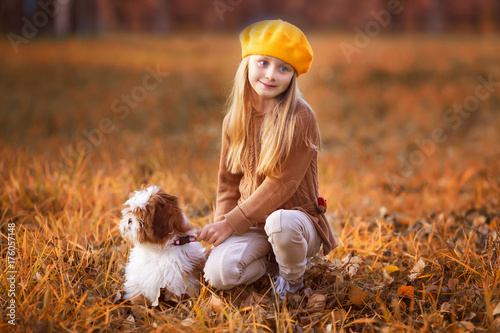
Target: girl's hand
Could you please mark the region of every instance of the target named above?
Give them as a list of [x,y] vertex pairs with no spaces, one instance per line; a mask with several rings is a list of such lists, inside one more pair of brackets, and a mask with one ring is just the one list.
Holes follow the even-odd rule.
[[222,221],[207,225],[203,229],[199,231],[197,238],[198,241],[204,241],[209,244],[213,244],[215,247],[219,245],[229,237],[233,234],[233,230],[226,220],[222,220]]

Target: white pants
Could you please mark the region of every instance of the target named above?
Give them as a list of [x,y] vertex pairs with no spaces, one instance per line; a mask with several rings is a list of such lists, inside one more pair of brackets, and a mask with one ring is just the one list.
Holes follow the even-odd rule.
[[274,212],[266,219],[265,230],[252,228],[240,236],[234,234],[218,246],[213,248],[205,266],[205,278],[212,287],[225,290],[230,289],[239,285],[253,283],[265,274],[271,272],[276,264],[269,259],[269,254],[273,250],[279,269],[279,274],[286,280],[298,280],[304,275],[307,259],[319,251],[321,244],[321,239],[318,235],[312,222],[306,214],[297,210],[279,210]]

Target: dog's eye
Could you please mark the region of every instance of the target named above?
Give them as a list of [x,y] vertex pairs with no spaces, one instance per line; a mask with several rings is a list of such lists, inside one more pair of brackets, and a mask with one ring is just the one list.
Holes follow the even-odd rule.
[[128,221],[128,225],[131,225],[132,223],[132,218],[129,218]]

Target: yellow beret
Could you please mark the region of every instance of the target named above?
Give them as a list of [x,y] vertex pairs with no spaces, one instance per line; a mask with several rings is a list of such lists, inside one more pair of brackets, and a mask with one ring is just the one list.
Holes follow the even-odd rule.
[[296,71],[298,76],[309,71],[313,57],[312,49],[303,32],[295,26],[287,22],[280,20],[265,20],[253,24],[244,29],[240,34],[240,40],[242,47],[242,59],[249,55],[264,55],[278,58],[290,64]]

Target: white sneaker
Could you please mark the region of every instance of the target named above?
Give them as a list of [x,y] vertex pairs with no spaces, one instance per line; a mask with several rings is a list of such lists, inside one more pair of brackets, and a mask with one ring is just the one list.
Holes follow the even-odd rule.
[[303,279],[301,278],[300,280],[296,281],[291,281],[285,280],[282,276],[278,276],[275,280],[274,283],[274,287],[275,293],[280,296],[279,297],[282,301],[287,293],[296,293],[302,289],[304,285],[303,283]]

